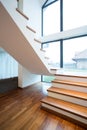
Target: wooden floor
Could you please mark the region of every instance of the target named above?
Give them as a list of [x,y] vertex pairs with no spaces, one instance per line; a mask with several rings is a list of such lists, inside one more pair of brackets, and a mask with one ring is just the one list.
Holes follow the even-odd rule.
[[43,83],[38,83],[36,84],[31,86],[24,89],[18,89],[8,92],[10,93],[2,94],[0,96],[0,130],[84,130],[86,129],[82,128],[79,126],[65,120],[64,120],[61,118],[45,111],[41,109],[41,105],[40,100],[47,95],[47,91],[46,91],[50,86],[49,84]]

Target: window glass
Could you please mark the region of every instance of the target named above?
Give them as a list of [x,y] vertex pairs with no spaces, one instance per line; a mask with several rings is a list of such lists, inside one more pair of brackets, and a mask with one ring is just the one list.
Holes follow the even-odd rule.
[[87,25],[87,13],[86,15],[87,9],[87,0],[64,0],[63,3],[63,29],[66,30],[82,26]]
[[17,0],[17,8],[21,11],[23,11],[23,0]]
[[55,33],[60,31],[60,2],[58,1],[56,2],[55,2],[52,4],[43,9],[43,36]]
[[[60,0],[57,1],[48,6],[44,8],[43,9],[43,36],[49,35],[55,33],[59,32],[60,30]],[[53,42],[51,43],[52,42],[44,44],[43,45],[44,50],[46,50],[45,56],[49,58],[48,63],[49,61],[50,68],[52,68],[59,67],[60,65],[60,42]],[[54,78],[53,76],[44,76],[43,75],[42,80],[46,82],[51,82]],[[49,2],[53,2],[53,0],[51,1],[49,1],[45,4],[49,4]]]
[[[49,58],[48,61],[50,68],[59,68],[60,66],[60,42],[51,42],[53,43],[49,43],[43,44],[43,47],[46,52],[45,53],[45,57],[48,57]],[[43,76],[43,81],[47,82],[51,82],[54,78],[54,76]]]
[[50,43],[47,43],[43,45],[43,47],[46,52],[45,51],[45,56],[49,58],[49,65],[54,68],[57,67],[59,68],[60,66],[60,42],[54,42]]
[[64,68],[69,69],[85,70],[87,70],[87,37],[80,37],[82,38],[77,38],[69,40],[65,40],[63,43],[63,60]]
[[[61,7],[63,7],[63,15],[62,13],[62,9],[60,9],[60,0],[43,9],[43,36],[51,34],[60,32],[60,24],[63,28],[63,31],[76,28],[79,27],[87,25],[87,19],[86,15],[87,9],[87,0],[63,0],[62,2],[61,0],[61,4],[63,4]],[[44,47],[46,50],[46,56],[50,58],[49,61],[49,63],[53,68],[63,66],[63,69],[67,69],[78,72],[79,70],[86,73],[87,75],[87,37],[81,37],[77,36],[79,37],[65,40],[63,40],[62,39],[58,42],[48,43],[43,45],[43,49]],[[63,43],[63,47],[61,44],[61,51],[60,49],[60,45],[59,43]],[[61,24],[60,21],[60,14],[63,19],[61,19]],[[64,61],[62,62],[60,64],[60,61]],[[45,76],[43,76],[44,78],[45,80]],[[61,53],[61,57],[60,55]]]

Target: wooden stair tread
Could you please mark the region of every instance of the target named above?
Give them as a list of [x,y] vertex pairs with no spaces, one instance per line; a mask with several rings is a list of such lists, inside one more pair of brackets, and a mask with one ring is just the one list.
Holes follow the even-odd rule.
[[87,83],[83,82],[77,82],[73,81],[75,82],[68,80],[60,80],[56,79],[51,82],[56,83],[58,83],[67,84],[79,86],[87,87]]
[[30,19],[18,8],[16,8],[16,11],[22,15],[22,16],[28,20]]
[[44,52],[46,52],[46,50],[44,50],[41,48],[40,50]]
[[45,56],[44,58],[49,60],[50,58]]
[[49,97],[44,98],[41,102],[47,104],[56,108],[63,109],[61,110],[67,111],[76,115],[78,115],[87,119],[87,107],[85,107],[75,104],[61,100]]
[[52,68],[49,70],[53,71],[57,71],[57,69],[56,68]]
[[36,33],[36,31],[32,28],[28,26],[25,27],[34,33]]
[[35,41],[41,44],[42,42],[39,40],[35,38],[34,37],[34,41]]
[[57,74],[56,72],[55,76],[60,76],[69,77],[82,78],[86,78],[87,80],[87,76],[83,75],[84,76],[78,75],[66,74],[58,74],[60,73]]
[[64,89],[63,88],[51,87],[46,91],[57,93],[59,93],[65,95],[67,95],[73,97],[74,97],[82,99],[87,100],[87,93],[77,91]]

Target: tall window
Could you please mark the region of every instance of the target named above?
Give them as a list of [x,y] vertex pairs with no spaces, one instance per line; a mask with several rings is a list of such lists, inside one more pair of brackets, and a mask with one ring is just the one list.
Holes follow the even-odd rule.
[[49,5],[43,8],[43,36],[51,34],[56,33],[60,31],[60,2],[58,1],[55,2],[55,1],[51,4],[49,1]]
[[51,42],[43,45],[44,50],[46,50],[45,56],[46,55],[48,58],[49,56],[49,65],[52,67],[60,67],[60,42],[53,42],[51,43]]
[[[87,57],[86,59],[87,51],[87,37],[79,37],[81,38],[76,38],[64,41],[63,42],[63,67],[66,68],[75,69],[79,70],[78,69],[82,70],[87,69]],[[87,6],[87,0],[64,0],[63,3],[63,29],[66,30],[72,29],[75,28],[82,26],[87,25],[87,19],[86,15],[87,9],[86,4]]]
[[87,9],[87,0],[63,0],[63,29],[66,30],[82,26],[87,25],[87,13],[86,15]]
[[[42,10],[43,12],[43,33],[42,35],[44,36],[49,35],[51,34],[60,32],[60,0],[48,0],[43,6]],[[48,42],[50,43],[43,44],[44,51],[45,49],[46,51],[46,56],[49,57],[49,64],[52,68],[57,67],[61,66],[60,65],[60,42]],[[49,82],[55,77],[44,76],[43,77],[43,81]]]
[[66,40],[62,43],[64,44],[63,47],[64,48],[63,53],[64,61],[63,59],[64,68],[69,69],[85,70],[87,69],[87,37],[82,37],[73,39],[67,40]]
[[[42,11],[43,9],[43,36],[48,35],[59,32],[68,30],[87,25],[87,19],[86,15],[87,9],[86,4],[87,6],[87,0],[54,0],[55,2],[52,2],[52,1],[53,0],[46,0],[49,2],[48,6],[43,6]],[[53,53],[54,56],[52,56],[53,59],[51,60],[55,61],[56,58],[58,65],[57,63],[56,66],[57,65],[61,67],[69,70],[69,71],[73,69],[73,70],[78,71],[78,70],[82,71],[86,70],[85,72],[87,72],[87,40],[87,36],[84,37],[83,35],[81,36],[79,36],[71,38],[66,39],[62,39],[59,41],[52,41],[48,43],[45,43],[49,45],[47,49],[50,58]],[[52,52],[51,54],[49,53],[51,49],[50,50],[51,46],[50,44],[56,44],[52,46],[54,46],[56,46],[56,50],[52,47]],[[49,1],[51,1],[52,3],[51,3],[51,5]],[[43,47],[45,46],[43,42]],[[56,52],[56,53],[56,55],[55,54],[54,52]],[[55,67],[55,64],[54,65],[53,63],[54,67]],[[60,57],[60,61],[59,59]]]

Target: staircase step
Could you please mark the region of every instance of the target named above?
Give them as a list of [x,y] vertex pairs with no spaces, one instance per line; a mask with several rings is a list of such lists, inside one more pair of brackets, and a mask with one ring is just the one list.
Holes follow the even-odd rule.
[[36,31],[32,28],[28,26],[25,27],[34,33],[36,33]]
[[56,79],[51,82],[55,83],[59,83],[62,84],[73,85],[77,86],[82,87],[82,86],[87,88],[87,83],[81,82],[73,82],[69,80],[58,80]]
[[[58,69],[52,68],[50,70],[51,73],[55,74],[57,70]],[[50,65],[50,64],[49,63],[49,65]]]
[[57,99],[49,97],[45,97],[47,98],[44,98],[41,102],[48,104],[57,108],[60,108],[75,114],[79,116],[84,117],[86,120],[87,118],[87,108],[79,105],[68,102],[66,102],[62,100]]
[[49,97],[44,98],[41,102],[42,102],[42,108],[44,108],[50,111],[50,110],[55,112],[58,113],[59,113],[68,117],[75,120],[80,122],[86,125],[87,128],[87,107],[85,107],[75,104],[61,100]]
[[[62,80],[68,80],[76,82],[83,82],[87,83],[87,76],[74,75],[62,74],[55,74],[55,79]],[[59,71],[60,71],[60,70],[59,69]],[[57,72],[57,71],[56,70],[56,72]]]
[[68,80],[64,80],[54,79],[52,82],[52,86],[65,89],[78,91],[81,92],[86,92],[87,94],[87,83],[83,82],[79,82]]
[[79,99],[87,100],[87,93],[80,92],[72,90],[63,89],[61,88],[51,87],[47,90],[48,92],[59,93],[65,95],[67,95],[72,97],[81,98]]
[[36,42],[41,44],[42,42],[39,40],[35,38],[34,37],[34,41],[36,41]]
[[42,52],[46,52],[47,51],[42,49],[42,48],[40,49]]
[[45,56],[44,58],[48,60],[51,58]]
[[62,88],[50,87],[52,88],[50,88],[46,91],[48,91],[48,96],[59,99],[70,102],[81,105],[87,107],[87,93],[77,91],[64,89]]
[[58,73],[58,75],[56,72],[55,76],[62,76],[63,78],[63,76],[67,77],[71,77],[80,78],[86,78],[87,80],[87,76],[83,75],[84,76],[78,75],[66,74],[62,74]]
[[16,11],[22,15],[25,19],[29,20],[29,19],[20,9],[16,8]]

